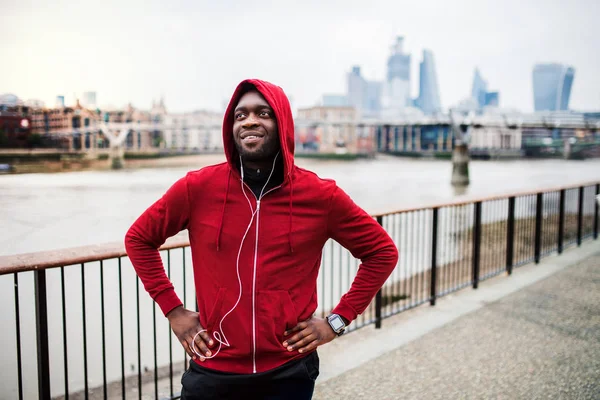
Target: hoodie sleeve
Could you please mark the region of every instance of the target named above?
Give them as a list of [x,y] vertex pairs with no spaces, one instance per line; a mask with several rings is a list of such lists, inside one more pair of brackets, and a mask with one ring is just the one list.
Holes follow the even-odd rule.
[[362,261],[349,291],[343,295],[339,303],[332,312],[340,315],[350,322],[363,312],[396,266],[398,258],[398,251],[393,241],[384,229],[369,215],[352,201],[350,197],[341,189],[336,186],[331,201],[328,222],[329,236],[350,251],[354,257]]
[[158,248],[170,237],[187,228],[189,217],[189,201],[187,183],[187,176],[178,181],[156,202],[147,209],[134,223],[127,232],[125,239],[125,245],[127,253],[137,274],[141,280],[146,290],[159,306],[165,315],[177,306],[183,304],[175,292],[174,288],[166,273]]

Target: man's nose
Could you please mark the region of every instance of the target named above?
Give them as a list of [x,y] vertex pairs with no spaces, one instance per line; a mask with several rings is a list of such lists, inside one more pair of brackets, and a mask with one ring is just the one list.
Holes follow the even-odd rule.
[[250,113],[243,123],[243,127],[247,128],[249,127],[253,127],[258,125],[258,120],[257,116],[253,113]]

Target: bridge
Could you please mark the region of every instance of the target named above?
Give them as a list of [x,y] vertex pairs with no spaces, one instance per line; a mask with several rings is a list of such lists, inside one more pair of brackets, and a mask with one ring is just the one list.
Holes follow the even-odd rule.
[[[557,116],[553,114],[543,115],[504,114],[500,115],[450,115],[410,117],[392,120],[296,120],[297,153],[347,154],[370,155],[379,152],[407,156],[419,156],[426,155],[449,158],[456,146],[467,146],[470,157],[481,158],[536,156],[588,157],[600,155],[600,120],[585,119],[580,115]],[[85,152],[108,151],[116,169],[122,165],[124,151],[156,151],[174,148],[179,150],[214,151],[222,148],[221,126],[217,124],[167,124],[163,122],[137,122],[121,123],[92,121],[90,126],[51,132],[45,136],[54,140],[66,149]]]

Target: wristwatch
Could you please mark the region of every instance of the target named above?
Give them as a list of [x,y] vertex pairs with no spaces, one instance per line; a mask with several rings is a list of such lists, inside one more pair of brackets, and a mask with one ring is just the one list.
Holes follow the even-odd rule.
[[326,317],[327,321],[334,332],[338,336],[340,336],[345,333],[346,324],[345,323],[341,316],[337,314],[332,314]]

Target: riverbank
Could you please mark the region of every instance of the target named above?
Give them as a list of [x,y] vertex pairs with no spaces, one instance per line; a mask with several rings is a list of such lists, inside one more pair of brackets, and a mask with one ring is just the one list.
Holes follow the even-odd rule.
[[[0,150],[0,164],[7,166],[5,173],[15,174],[68,172],[79,171],[106,171],[111,169],[111,161],[109,157],[108,149],[101,149],[95,152],[59,151],[52,149],[37,149],[33,150]],[[175,167],[203,166],[225,161],[224,155],[216,153],[196,154],[175,153],[169,154],[153,152],[151,153],[125,152],[124,169]]]
[[[111,169],[111,161],[109,157],[108,149],[101,149],[94,152],[58,151],[54,149],[35,149],[31,150],[0,150],[0,165],[4,166],[0,173],[11,174],[44,173],[70,172],[77,171],[102,171]],[[188,167],[197,168],[225,161],[224,153],[185,153],[175,152],[171,153],[159,152],[124,152],[123,169],[178,167]],[[348,161],[369,158],[369,156],[361,154],[313,153],[301,153],[296,155],[297,158],[313,159],[317,160]]]

